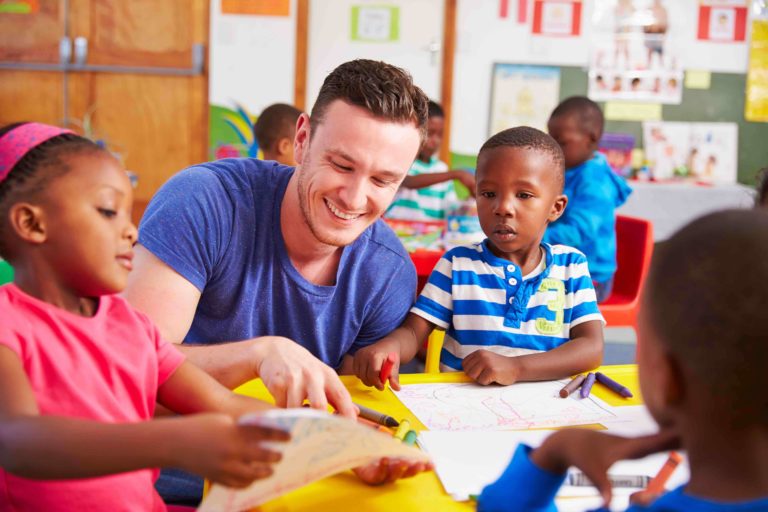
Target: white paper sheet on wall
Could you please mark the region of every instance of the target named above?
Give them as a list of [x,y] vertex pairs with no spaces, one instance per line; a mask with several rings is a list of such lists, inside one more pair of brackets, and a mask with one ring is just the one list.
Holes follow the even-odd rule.
[[617,419],[613,408],[593,395],[581,400],[576,393],[566,399],[560,398],[558,393],[569,380],[528,383],[519,383],[508,386],[481,386],[475,383],[421,384],[404,385],[396,394],[403,404],[411,410],[429,430],[467,431],[518,430],[559,427],[600,423]]
[[340,417],[308,409],[279,409],[256,415],[244,417],[241,422],[272,426],[291,432],[291,441],[286,443],[270,443],[269,447],[282,452],[282,460],[273,467],[274,472],[270,477],[256,481],[246,488],[237,490],[218,485],[213,486],[198,510],[202,512],[235,512],[255,507],[273,498],[312,482],[347,469],[367,464],[383,457],[398,458],[416,461],[428,461],[429,457],[425,453],[394,438],[371,428]]

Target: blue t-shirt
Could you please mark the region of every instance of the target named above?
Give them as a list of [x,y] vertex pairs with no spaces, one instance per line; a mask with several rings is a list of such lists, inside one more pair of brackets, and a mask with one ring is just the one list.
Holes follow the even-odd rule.
[[[567,474],[558,475],[542,470],[530,460],[531,448],[521,443],[517,449],[510,464],[498,480],[484,488],[478,499],[477,508],[478,512],[557,512],[554,499]],[[632,505],[625,512],[768,512],[768,497],[746,502],[733,503],[717,502],[688,495],[681,486],[659,498],[648,507]],[[608,512],[604,507],[595,512]]]
[[219,160],[191,167],[172,177],[154,196],[140,224],[139,242],[201,291],[201,296],[192,324],[183,342],[204,344],[241,340],[267,335],[284,336],[294,340],[331,367],[338,367],[343,356],[378,340],[399,326],[415,299],[416,275],[413,264],[397,237],[381,219],[367,229],[351,244],[343,249],[334,286],[321,286],[310,283],[294,267],[286,250],[280,226],[281,202],[294,169],[271,162],[243,158]]
[[547,227],[543,240],[551,244],[560,244],[574,247],[582,252],[587,258],[591,276],[596,282],[605,283],[611,279],[617,268],[616,259],[615,209],[622,205],[632,192],[625,180],[612,171],[603,155],[598,152],[591,159],[578,166],[566,170],[565,177],[564,193],[568,198],[568,204],[562,216]]

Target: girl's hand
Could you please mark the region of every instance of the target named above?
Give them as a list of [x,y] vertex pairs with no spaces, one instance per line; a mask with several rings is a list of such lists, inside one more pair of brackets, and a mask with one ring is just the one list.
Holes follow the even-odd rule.
[[564,473],[571,466],[578,468],[591,480],[600,493],[604,501],[604,507],[609,508],[612,497],[612,488],[607,475],[608,469],[616,462],[620,460],[641,458],[654,453],[678,448],[680,443],[676,433],[666,430],[652,435],[633,438],[626,438],[585,429],[573,428],[559,431],[548,437],[540,447],[531,453],[531,461],[540,468],[557,474]]
[[287,441],[291,438],[288,432],[263,426],[253,425],[239,425],[230,415],[217,413],[192,415],[181,420],[185,424],[177,430],[178,436],[167,445],[178,459],[178,466],[209,479],[213,482],[236,488],[245,487],[255,480],[267,477],[272,474],[272,465],[281,459],[281,453],[265,448],[261,443],[265,441]]
[[393,482],[398,479],[411,477],[423,471],[428,471],[433,469],[433,464],[426,462],[413,462],[396,458],[392,459],[386,458],[382,458],[376,463],[371,464],[353,469],[353,472],[364,482],[370,485],[381,485],[387,483]]

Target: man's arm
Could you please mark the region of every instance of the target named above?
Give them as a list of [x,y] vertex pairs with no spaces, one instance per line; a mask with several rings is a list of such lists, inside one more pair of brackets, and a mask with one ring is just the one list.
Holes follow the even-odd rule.
[[[314,407],[325,408],[326,396],[343,415],[354,416],[356,412],[348,393],[334,372],[305,349],[291,340],[273,335],[248,340],[202,346],[179,345],[180,349],[190,362],[202,369],[229,389],[261,376],[279,406],[297,407],[307,397]],[[134,269],[129,278],[128,286],[123,294],[130,303],[144,313],[157,325],[163,337],[177,344],[182,342],[191,325],[201,294],[197,288],[141,245],[135,247]],[[230,340],[215,340],[225,342]]]

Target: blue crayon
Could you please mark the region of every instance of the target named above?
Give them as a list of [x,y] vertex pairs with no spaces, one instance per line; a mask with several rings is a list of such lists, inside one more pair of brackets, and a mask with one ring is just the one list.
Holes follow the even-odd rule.
[[594,373],[590,372],[585,379],[580,390],[580,395],[582,399],[588,397],[596,378]]
[[629,389],[603,374],[597,371],[596,376],[596,380],[621,396],[627,398],[633,397],[632,393]]

